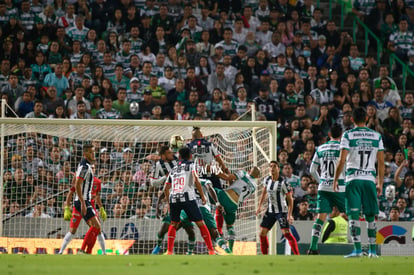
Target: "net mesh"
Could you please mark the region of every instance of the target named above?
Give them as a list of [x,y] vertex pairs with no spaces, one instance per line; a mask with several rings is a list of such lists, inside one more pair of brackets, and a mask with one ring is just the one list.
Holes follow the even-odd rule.
[[[100,195],[109,219],[101,223],[107,239],[136,239],[132,252],[145,254],[150,253],[157,241],[157,233],[162,223],[156,216],[157,199],[163,189],[151,187],[149,179],[153,171],[157,151],[161,145],[167,145],[172,135],[181,135],[189,142],[193,126],[160,126],[138,125],[106,124],[101,123],[94,125],[88,122],[89,125],[47,122],[47,124],[4,124],[3,131],[5,135],[4,153],[3,212],[3,236],[25,238],[29,237],[46,238],[62,238],[69,229],[69,223],[63,220],[63,205],[76,168],[82,157],[82,146],[86,143],[91,143],[95,146],[97,157],[95,174],[101,181]],[[267,174],[267,165],[269,158],[269,129],[262,127],[201,127],[204,137],[215,144],[228,168],[232,171],[241,170],[248,170],[254,165],[260,168],[263,176]],[[236,225],[236,241],[247,241],[256,242],[256,235],[258,231],[255,208],[257,198],[260,194],[256,193],[239,206]],[[176,253],[186,253],[188,237],[184,230],[178,230],[176,241]],[[196,227],[196,240],[195,253],[204,253],[206,249]],[[75,236],[82,239],[88,228],[82,224]],[[163,242],[163,251],[166,247],[167,235]],[[258,142],[254,143],[253,134]]]

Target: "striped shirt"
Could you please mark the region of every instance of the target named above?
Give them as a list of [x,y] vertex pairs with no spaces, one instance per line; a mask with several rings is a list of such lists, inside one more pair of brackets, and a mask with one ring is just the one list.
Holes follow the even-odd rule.
[[215,146],[210,142],[204,139],[197,139],[187,144],[187,147],[191,150],[191,154],[192,154],[198,169],[199,168],[204,168],[208,165],[211,165],[214,160],[215,162],[215,158],[219,156],[219,154]]
[[171,185],[171,190],[169,200],[171,203],[182,202],[186,202],[191,201],[196,199],[194,179],[193,173],[195,172],[195,166],[193,162],[189,161],[180,161],[177,166],[172,169],[165,184]]
[[281,177],[275,181],[273,181],[271,176],[267,176],[263,181],[264,186],[265,185],[268,196],[268,207],[267,212],[272,213],[288,213],[288,208],[286,200],[286,195],[292,192],[292,188],[286,179],[287,178]]
[[102,64],[101,66],[103,70],[103,75],[104,73],[105,78],[110,78],[114,76],[115,76],[115,71],[116,63],[114,62],[110,64]]
[[167,176],[173,168],[174,167],[178,164],[178,162],[175,158],[173,161],[167,162],[163,160],[159,160],[155,165],[155,171],[153,177],[155,179],[159,179],[160,177]]
[[389,40],[393,42],[396,48],[402,49],[407,51],[413,48],[414,37],[413,32],[408,31],[406,32],[402,32],[399,31],[392,33],[389,38]]
[[235,56],[239,45],[235,40],[231,41],[228,45],[224,40],[218,43],[217,44],[217,45],[221,45],[223,47],[224,51],[224,55],[228,55]]
[[31,12],[27,12],[25,13],[21,13],[20,16],[20,20],[21,24],[25,30],[29,30],[28,31],[32,30],[35,23],[35,14]]
[[67,30],[67,36],[71,38],[73,41],[77,40],[81,42],[83,42],[85,39],[89,30],[89,28],[84,27],[81,29],[80,30],[75,26],[76,27],[72,27]]
[[113,108],[109,111],[107,111],[103,108],[96,113],[96,117],[99,119],[120,119],[121,117],[121,115],[119,111]]
[[135,101],[139,103],[139,102],[143,101],[143,92],[140,90],[134,93],[132,90],[127,90],[127,96],[126,100],[129,102],[131,102]]
[[[82,187],[82,194],[85,201],[89,201],[90,202],[92,198],[92,193],[93,181],[94,177],[91,165],[86,159],[83,159],[79,164],[76,173],[76,178],[80,178],[83,180]],[[76,192],[75,201],[79,200],[78,194]]]
[[[340,150],[340,141],[328,141],[328,142],[320,146],[317,150],[312,160],[312,165],[320,166],[320,183],[318,187],[318,191],[323,191],[334,192],[333,187],[333,180],[335,171],[339,160]],[[344,193],[345,189],[344,178],[346,178],[343,171],[338,181],[339,187],[339,191]]]
[[317,88],[313,90],[312,90],[310,94],[315,100],[318,105],[326,104],[330,104],[333,103],[333,94],[330,90],[326,89],[325,91],[321,91],[321,90]]
[[[199,207],[203,207],[207,208],[208,211],[212,211],[211,210],[210,204],[208,199],[206,199],[206,204],[203,204],[201,198],[201,197],[197,189],[195,189],[197,204]],[[205,197],[208,198],[208,188],[209,184],[212,188],[212,184],[211,180],[207,179],[199,179],[200,182],[202,187],[203,192]]]
[[384,151],[384,148],[381,134],[366,127],[357,127],[344,133],[341,140],[340,148],[348,151],[346,162],[346,181],[348,182],[352,180],[366,180],[375,181],[376,173],[376,169],[375,165],[378,151]]

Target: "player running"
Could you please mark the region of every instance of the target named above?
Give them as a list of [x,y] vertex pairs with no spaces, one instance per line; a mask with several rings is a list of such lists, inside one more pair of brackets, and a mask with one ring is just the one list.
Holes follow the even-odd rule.
[[[340,149],[341,147],[340,159],[335,172],[333,185],[334,191],[339,191],[339,179],[346,164],[346,176],[345,199],[346,210],[349,217],[349,226],[354,246],[353,252],[345,257],[362,257],[359,215],[362,207],[363,213],[368,224],[367,229],[369,245],[369,252],[368,256],[374,258],[378,257],[376,253],[376,228],[375,215],[379,213],[377,195],[380,196],[382,192],[384,175],[384,148],[381,134],[364,126],[367,119],[366,111],[362,108],[357,108],[353,110],[352,118],[356,128],[345,132],[341,140]],[[377,185],[375,182],[378,170]],[[378,167],[376,171],[376,160]]]
[[[163,187],[168,175],[174,166],[178,165],[178,162],[171,149],[167,146],[162,146],[159,151],[160,159],[155,166],[155,171],[153,176],[150,180],[153,187],[158,188]],[[157,245],[153,248],[152,254],[157,255],[160,253],[162,246],[163,241],[165,236],[168,232],[171,221],[170,215],[167,213],[163,218],[161,227],[157,235]],[[192,223],[184,218],[186,217],[182,215],[181,220],[185,220],[180,224],[178,229],[182,227],[184,228],[188,235],[188,249],[187,254],[192,255],[195,245],[195,236],[194,227]],[[165,194],[166,193],[162,192],[159,197],[157,203],[157,208],[156,216],[159,217],[159,210],[161,205],[165,200]]]
[[[318,249],[318,243],[321,233],[322,227],[329,213],[333,212],[331,207],[336,206],[340,213],[345,213],[345,173],[341,174],[338,180],[339,192],[334,192],[333,185],[333,179],[336,167],[339,160],[340,152],[340,141],[342,134],[342,127],[338,124],[333,124],[330,130],[330,134],[331,140],[319,147],[314,155],[310,169],[310,171],[314,179],[319,182],[317,202],[317,216],[312,229],[312,234],[310,247],[306,254],[313,255],[319,254]],[[320,167],[320,175],[318,172],[318,167]]]
[[[63,240],[62,245],[58,253],[58,254],[62,254],[66,248],[69,244],[76,233],[80,223],[81,219],[81,215],[74,206],[71,213],[70,207],[72,203],[73,194],[75,193],[75,188],[74,183],[76,178],[73,178],[73,185],[70,189],[65,201],[64,220],[69,221],[70,219],[70,227],[69,231],[65,236]],[[102,203],[100,195],[101,187],[101,182],[98,178],[94,177],[93,182],[91,204],[96,214],[97,212],[95,206],[97,204],[99,208],[100,216],[102,221],[106,221],[107,215]],[[102,251],[104,255],[106,254],[105,239],[104,233],[102,231],[97,237],[99,243],[101,247]],[[82,247],[81,250],[85,250],[85,247]]]
[[267,176],[263,181],[264,188],[262,193],[256,213],[257,217],[262,211],[262,207],[267,195],[268,197],[268,206],[260,225],[261,227],[260,235],[261,251],[263,255],[267,255],[268,251],[269,243],[267,235],[268,231],[272,228],[276,221],[278,221],[282,232],[289,244],[294,254],[299,255],[298,245],[296,240],[289,230],[289,226],[293,221],[292,210],[293,212],[293,203],[292,188],[286,179],[280,175],[280,164],[276,161],[271,161],[269,166],[271,175]]
[[198,190],[201,198],[202,204],[206,204],[206,200],[196,171],[194,163],[190,161],[191,157],[191,153],[189,148],[183,148],[179,149],[180,161],[171,171],[165,184],[165,194],[169,201],[171,220],[168,232],[168,248],[167,255],[173,255],[174,242],[176,234],[176,231],[180,222],[180,214],[183,209],[191,221],[194,221],[199,228],[201,234],[207,246],[210,255],[215,255],[215,253],[210,236],[209,232],[205,224],[200,210],[197,205],[194,187]]
[[236,219],[236,214],[239,204],[243,203],[249,196],[255,192],[257,185],[255,180],[260,176],[260,172],[257,167],[253,167],[249,173],[241,170],[237,171],[233,174],[227,174],[222,172],[218,174],[218,177],[227,181],[232,182],[230,186],[224,190],[215,188],[220,204],[223,206],[224,210],[223,214],[227,229],[229,238],[228,241],[230,250],[233,251],[233,248],[236,234],[233,226]]
[[[193,156],[194,161],[197,167],[201,170],[199,174],[200,178],[205,178],[209,179],[212,183],[214,188],[218,189],[222,189],[221,183],[219,178],[215,174],[211,173],[207,174],[205,169],[202,169],[203,168],[209,167],[220,168],[223,172],[228,173],[228,170],[225,164],[217,150],[215,146],[204,138],[200,128],[194,126],[192,133],[192,141],[186,145],[190,149]],[[223,228],[223,217],[221,212],[216,209],[216,216],[217,228],[220,234],[223,235],[222,226]],[[214,167],[216,163],[220,167]]]

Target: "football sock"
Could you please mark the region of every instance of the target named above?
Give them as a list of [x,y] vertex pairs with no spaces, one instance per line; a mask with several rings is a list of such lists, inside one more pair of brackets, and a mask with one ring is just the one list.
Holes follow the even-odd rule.
[[194,250],[195,244],[195,238],[191,238],[191,240],[189,237],[188,242],[188,254],[192,254]]
[[218,231],[220,235],[223,235],[223,228],[224,218],[222,213],[217,209],[216,208],[216,213],[215,218],[217,226]]
[[218,237],[216,240],[217,244],[224,250],[225,250],[229,249],[227,245],[226,239],[225,241],[222,237]]
[[87,242],[87,246],[86,253],[91,254],[92,252],[92,250],[96,242],[97,238],[97,237],[100,233],[100,229],[96,228],[92,226],[91,229],[92,229],[91,233],[89,237],[89,241]]
[[168,247],[167,245],[168,252],[169,252],[173,253],[175,237],[176,237],[176,228],[170,225],[169,227],[168,234]]
[[356,252],[360,252],[362,251],[361,246],[361,235],[360,237],[361,232],[359,218],[354,216],[351,216],[351,218],[349,222],[350,233],[352,240],[354,244],[354,249]]
[[228,241],[230,250],[233,251],[233,248],[235,240],[236,234],[232,226],[230,227],[228,227]]
[[268,253],[269,242],[268,239],[267,235],[265,236],[260,236],[261,251],[263,255],[267,255]]
[[322,227],[324,222],[322,220],[318,219],[317,219],[313,225],[312,230],[312,234],[310,248],[312,250],[317,250],[318,246],[318,241],[320,237]]
[[157,233],[157,246],[162,247],[163,240],[165,235],[161,236],[160,237],[159,233]]
[[368,215],[364,218],[366,218],[367,224],[367,229],[369,245],[369,251],[372,252],[376,252],[376,231],[377,231],[376,227],[375,216],[368,216]]
[[67,232],[63,240],[61,248],[59,252],[59,253],[63,253],[67,246],[71,241],[74,235],[70,232]]
[[199,227],[199,228],[201,235],[203,238],[206,244],[209,251],[214,250],[211,239],[210,234],[208,230],[206,225],[205,224]]
[[293,255],[298,255],[300,254],[298,248],[297,242],[294,236],[289,232],[287,233],[284,234],[284,235],[286,239],[287,240],[288,240],[290,246],[292,251],[295,254]]
[[101,248],[102,252],[102,254],[106,255],[106,250],[105,239],[104,234],[102,231],[97,237],[97,239]]

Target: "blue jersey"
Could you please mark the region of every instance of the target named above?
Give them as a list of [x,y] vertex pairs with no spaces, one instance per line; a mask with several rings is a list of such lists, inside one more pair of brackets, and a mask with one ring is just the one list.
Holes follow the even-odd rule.
[[[92,167],[90,163],[85,159],[82,159],[82,160],[78,166],[76,173],[76,178],[80,178],[83,180],[82,189],[82,194],[85,201],[89,201],[90,202],[92,198],[91,191],[92,193],[93,183],[93,179],[94,177]],[[79,199],[78,195],[76,193],[75,200],[76,201],[80,200]]]

